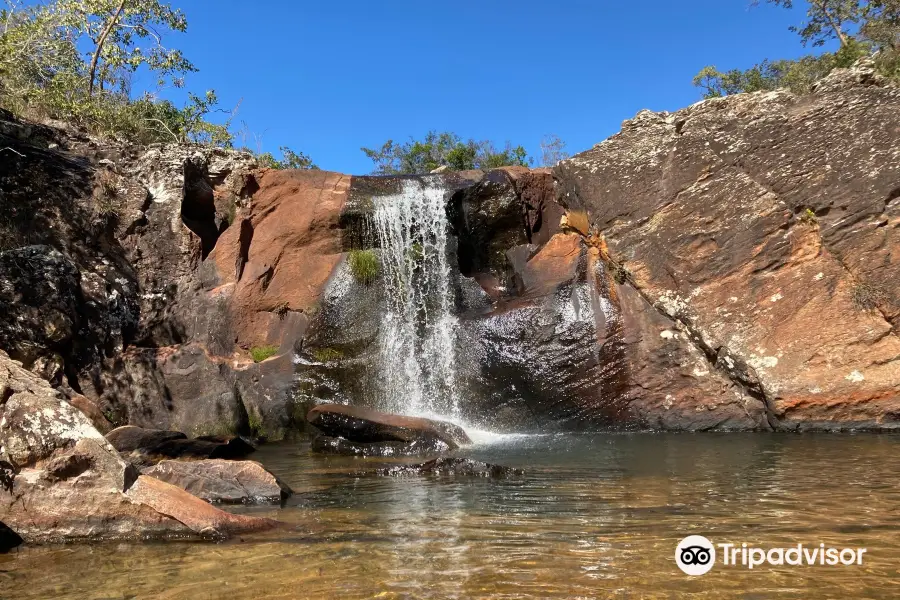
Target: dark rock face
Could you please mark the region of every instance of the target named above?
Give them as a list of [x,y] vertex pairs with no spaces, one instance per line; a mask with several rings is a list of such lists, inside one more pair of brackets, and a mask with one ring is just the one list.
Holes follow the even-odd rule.
[[391,476],[419,476],[424,475],[442,477],[475,477],[496,479],[524,475],[523,471],[519,469],[492,464],[470,459],[455,457],[440,457],[424,463],[413,465],[399,465],[375,471],[378,475]]
[[417,444],[417,447],[429,449],[444,446],[448,449],[455,449],[462,445],[470,444],[471,440],[462,428],[451,423],[421,418],[390,414],[360,407],[337,405],[321,405],[313,408],[307,416],[307,422],[328,437],[340,438],[356,444],[390,443]]
[[[900,339],[900,262],[898,249],[900,158],[897,123],[900,112],[900,88],[883,84],[864,63],[854,69],[833,72],[810,96],[800,98],[786,91],[740,95],[705,101],[672,114],[642,111],[615,136],[557,167],[563,201],[572,209],[586,209],[607,242],[612,259],[630,274],[619,292],[629,369],[627,399],[633,418],[654,427],[689,428],[707,423],[721,427],[795,429],[895,429],[900,427]],[[764,408],[768,422],[759,420]]]
[[242,504],[280,503],[293,493],[290,488],[256,462],[214,459],[208,460],[180,461],[165,460],[145,471],[144,474],[177,486],[197,497],[212,503]]
[[167,459],[241,459],[255,451],[254,445],[238,437],[220,437],[208,436],[189,440],[182,432],[143,429],[135,426],[122,426],[107,434],[106,439],[116,450],[133,463],[142,466],[152,465]]
[[84,310],[84,304],[80,287],[80,275],[74,264],[61,253],[47,246],[29,246],[0,253],[0,337],[0,347],[9,349],[14,357],[30,365],[42,354],[51,352],[64,353],[68,351],[79,328]]

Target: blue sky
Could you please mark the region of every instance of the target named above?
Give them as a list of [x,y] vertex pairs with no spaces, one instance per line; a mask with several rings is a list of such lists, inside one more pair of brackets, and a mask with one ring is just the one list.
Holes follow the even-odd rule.
[[[460,136],[521,144],[537,156],[541,136],[554,132],[567,142],[570,153],[584,150],[618,131],[621,122],[643,109],[674,110],[699,100],[699,91],[690,84],[694,74],[708,63],[722,68],[747,67],[766,57],[787,58],[804,54],[799,38],[786,27],[802,20],[805,6],[790,11],[766,5],[750,9],[748,0],[517,0],[459,0],[455,2],[400,0],[269,0],[257,3],[234,0],[176,0],[189,17],[189,32],[165,40],[182,49],[201,71],[188,77],[187,87],[194,90],[216,89],[222,103],[230,107],[241,101],[238,119],[260,137],[263,150],[276,151],[281,144],[308,153],[322,168],[355,174],[369,173],[373,166],[358,148],[425,134],[430,129],[456,131]],[[245,143],[256,150],[257,140],[251,135]],[[177,91],[162,93],[177,98]]]

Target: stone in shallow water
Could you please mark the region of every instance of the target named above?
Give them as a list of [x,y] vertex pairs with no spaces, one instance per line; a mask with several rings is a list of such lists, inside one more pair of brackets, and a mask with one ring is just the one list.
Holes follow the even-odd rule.
[[512,476],[520,476],[525,473],[520,469],[487,463],[470,459],[455,457],[441,457],[424,463],[412,465],[399,465],[377,470],[375,474],[392,476],[419,475],[454,476],[492,478],[502,478]]
[[455,449],[463,445],[471,444],[471,440],[462,428],[449,422],[385,413],[360,407],[330,404],[315,406],[307,415],[308,422],[329,437],[342,438],[348,441],[363,444],[386,442],[416,442],[425,447],[437,446],[436,441],[443,442],[450,449]]
[[192,461],[182,461],[164,460],[143,473],[174,485],[208,502],[236,504],[280,503],[292,494],[292,490],[256,461],[236,461],[217,459]]
[[449,451],[451,447],[445,442],[437,439],[413,440],[409,442],[395,441],[372,442],[366,443],[354,442],[343,438],[319,435],[313,438],[311,448],[313,452],[349,456],[379,457],[420,456],[439,454]]
[[18,546],[23,542],[22,538],[11,529],[1,522],[0,523],[0,554],[5,553]]

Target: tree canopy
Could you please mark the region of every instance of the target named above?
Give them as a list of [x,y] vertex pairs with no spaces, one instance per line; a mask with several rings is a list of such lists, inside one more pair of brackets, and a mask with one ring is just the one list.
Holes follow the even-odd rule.
[[[722,72],[714,66],[705,67],[694,77],[694,84],[702,90],[706,99],[737,93],[788,88],[797,93],[808,93],[816,81],[836,68],[848,67],[864,55],[874,55],[879,72],[887,76],[900,79],[900,0],[809,0],[806,18],[801,24],[789,28],[798,34],[803,45],[818,48],[834,42],[838,44],[837,50],[790,60],[766,60],[746,70],[734,69]],[[795,8],[793,0],[765,0],[769,3],[789,9]],[[752,4],[759,4],[760,0],[755,0]]]
[[456,133],[429,131],[421,141],[410,138],[409,142],[399,143],[389,140],[377,149],[364,148],[360,149],[373,161],[375,166],[374,173],[383,175],[400,174],[420,174],[430,172],[440,167],[445,166],[452,170],[487,169],[513,165],[528,166],[534,163],[522,146],[513,146],[508,141],[501,151],[491,141],[462,140]]
[[[48,0],[40,3],[21,0],[0,0],[0,106],[19,114],[40,118],[46,116],[72,121],[95,133],[123,137],[139,143],[162,142],[189,142],[231,147],[236,137],[230,127],[236,111],[221,108],[215,91],[188,92],[186,102],[180,107],[149,92],[132,97],[131,76],[140,69],[153,75],[158,92],[167,86],[184,87],[184,76],[197,70],[180,50],[167,46],[167,39],[171,34],[187,32],[188,24],[183,12],[160,0]],[[260,163],[275,168],[315,168],[309,156],[281,147],[281,161],[269,153],[259,153]]]

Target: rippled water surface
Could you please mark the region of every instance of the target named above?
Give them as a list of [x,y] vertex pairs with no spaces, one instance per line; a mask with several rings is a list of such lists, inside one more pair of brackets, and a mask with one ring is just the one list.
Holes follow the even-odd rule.
[[[378,464],[367,460],[312,457],[304,445],[288,444],[265,447],[254,456],[287,481],[297,492],[285,508],[243,508],[239,511],[278,518],[291,524],[291,530],[225,543],[112,544],[25,549],[0,557],[0,598],[31,598],[681,598],[689,592],[700,598],[900,598],[900,437],[871,435],[679,434],[636,435],[532,436],[469,448],[463,455],[526,469],[525,477],[500,481],[414,477],[399,478],[354,475]],[[863,566],[766,566],[751,570],[716,565],[710,573],[693,579],[681,573],[673,560],[676,542],[690,533],[704,534],[715,542],[747,543],[767,547],[803,544],[867,548]]]

